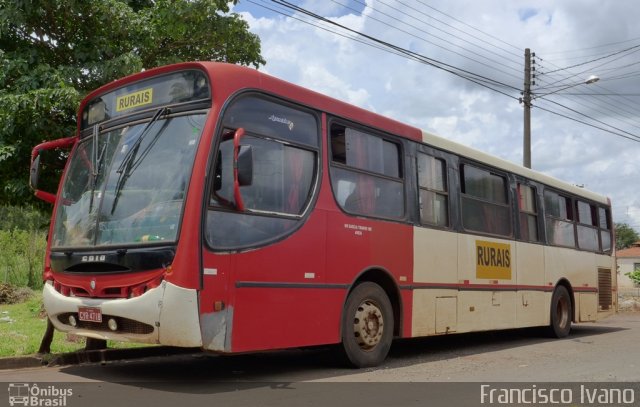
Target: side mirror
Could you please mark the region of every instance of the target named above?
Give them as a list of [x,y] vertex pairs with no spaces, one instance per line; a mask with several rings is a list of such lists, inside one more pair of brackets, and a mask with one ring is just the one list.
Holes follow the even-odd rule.
[[71,148],[74,146],[78,139],[77,137],[69,137],[45,142],[38,145],[32,149],[31,160],[29,185],[34,191],[34,195],[38,198],[50,203],[55,203],[56,195],[53,193],[43,191],[38,189],[38,185],[40,177],[41,161],[40,153],[43,151],[58,149],[64,149]]
[[38,189],[38,181],[40,173],[40,155],[38,155],[32,160],[30,170],[30,177],[29,182],[30,186],[34,191]]

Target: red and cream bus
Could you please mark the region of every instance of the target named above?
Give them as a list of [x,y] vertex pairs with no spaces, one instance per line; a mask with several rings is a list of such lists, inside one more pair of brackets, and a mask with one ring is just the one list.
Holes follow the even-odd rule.
[[[44,274],[44,304],[55,329],[92,338],[154,343],[229,353],[341,343],[351,364],[370,367],[384,361],[393,339],[546,325],[557,338],[568,335],[572,322],[595,321],[616,311],[617,303],[610,202],[605,197],[250,69],[222,63],[186,63],[144,71],[109,84],[86,96],[79,109],[77,134],[71,138],[48,142],[33,149],[32,184],[38,196],[54,203]],[[57,195],[37,190],[40,151],[72,145]]]

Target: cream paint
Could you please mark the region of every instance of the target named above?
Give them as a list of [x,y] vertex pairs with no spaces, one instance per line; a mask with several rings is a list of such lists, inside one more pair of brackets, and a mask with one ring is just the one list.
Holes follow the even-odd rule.
[[[419,227],[414,227],[414,255],[412,329],[413,336],[431,335],[443,332],[443,328],[449,325],[456,328],[448,331],[463,332],[520,327],[548,325],[550,321],[550,306],[553,288],[561,278],[566,278],[573,287],[598,288],[597,268],[612,269],[613,288],[616,283],[614,257],[570,249],[533,244],[504,239],[497,239]],[[607,198],[460,144],[423,132],[423,142],[434,147],[505,170],[608,206]],[[495,269],[479,273],[476,266],[478,241],[489,242],[486,246],[509,244],[511,274]],[[591,321],[610,315],[616,308],[615,294],[613,311],[599,312],[597,294],[584,292],[574,295],[576,320]],[[505,285],[514,285],[513,290],[497,289]],[[482,286],[464,290],[464,284]],[[442,310],[446,306],[455,309],[455,319],[450,310]],[[479,279],[478,275],[497,277]],[[491,290],[491,285],[496,285],[496,290]]]
[[[413,336],[433,335],[448,332],[464,332],[548,325],[550,321],[550,305],[553,288],[561,278],[566,278],[575,289],[586,288],[597,289],[597,267],[611,269],[614,261],[612,257],[577,250],[471,235],[414,226],[414,256],[412,328]],[[510,244],[512,273],[511,279],[483,279],[477,277],[476,264],[476,241]],[[610,315],[613,311],[603,312],[598,310],[597,293],[574,293],[576,322],[594,321]],[[455,308],[455,318],[449,310],[445,307]],[[505,284],[514,286],[512,290],[504,289]],[[496,290],[491,289],[492,284],[496,286]]]

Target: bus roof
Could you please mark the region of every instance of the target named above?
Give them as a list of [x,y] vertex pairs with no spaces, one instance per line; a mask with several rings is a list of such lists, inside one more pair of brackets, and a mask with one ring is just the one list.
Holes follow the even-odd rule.
[[[285,81],[251,68],[221,62],[190,62],[155,68],[117,80],[94,91],[81,103],[81,109],[92,98],[131,82],[174,71],[188,69],[201,69],[207,71],[212,80],[214,96],[221,87],[227,95],[233,94],[242,89],[261,89],[342,118],[353,120],[362,124],[399,136],[424,143],[431,146],[540,182],[554,188],[604,204],[609,204],[607,197],[587,190],[483,152],[378,114]],[[216,81],[216,77],[225,79]]]
[[609,201],[606,196],[593,192],[557,179],[551,176],[521,166],[508,161],[464,145],[435,135],[427,132],[423,132],[423,142],[434,147],[457,154],[464,157],[486,164],[490,166],[510,172],[541,183],[553,188],[563,191],[597,202],[608,205]]

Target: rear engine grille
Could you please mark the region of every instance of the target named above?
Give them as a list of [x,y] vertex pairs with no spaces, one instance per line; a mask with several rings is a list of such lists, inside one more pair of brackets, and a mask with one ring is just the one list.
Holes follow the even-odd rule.
[[611,309],[613,302],[612,284],[611,271],[610,269],[598,269],[598,298],[599,310],[603,311]]
[[[66,325],[72,326],[69,321],[69,317],[72,316],[76,319],[76,328],[98,331],[104,331],[118,333],[143,334],[149,334],[154,331],[154,327],[148,324],[126,318],[107,315],[102,315],[102,322],[79,321],[78,313],[62,313],[57,316],[58,320],[62,323]],[[114,319],[117,324],[117,330],[114,331],[109,328],[108,323],[109,319]]]

